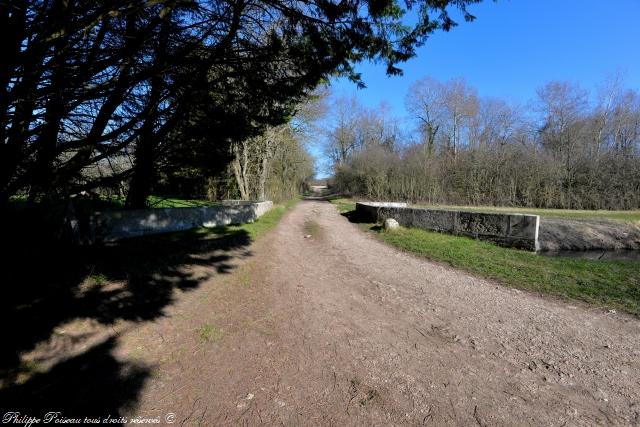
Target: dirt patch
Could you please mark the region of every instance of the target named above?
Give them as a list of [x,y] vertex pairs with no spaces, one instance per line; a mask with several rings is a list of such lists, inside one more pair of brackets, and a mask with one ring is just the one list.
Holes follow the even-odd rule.
[[540,251],[583,251],[606,250],[640,250],[640,226],[633,223],[609,220],[584,220],[541,217],[540,221],[539,238]]
[[321,230],[317,222],[313,221],[315,220],[307,219],[304,224],[305,238],[317,238],[321,235]]

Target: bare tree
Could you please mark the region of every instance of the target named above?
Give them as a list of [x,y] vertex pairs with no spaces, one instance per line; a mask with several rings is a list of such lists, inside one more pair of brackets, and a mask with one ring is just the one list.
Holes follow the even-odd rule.
[[[561,208],[624,209],[640,207],[640,95],[635,90],[627,89],[618,81],[609,82],[601,89],[594,105],[588,103],[588,94],[578,86],[564,82],[552,82],[541,88],[531,110],[511,105],[499,99],[478,98],[474,90],[459,79],[443,83],[427,78],[414,83],[406,99],[407,107],[414,117],[422,138],[418,144],[400,143],[389,149],[379,143],[357,144],[348,159],[335,169],[337,186],[348,192],[374,198],[445,203],[512,205]],[[369,135],[376,126],[375,116],[368,115],[366,120],[356,120],[349,131],[356,135]]]
[[420,122],[420,130],[428,152],[432,152],[436,142],[436,137],[440,134],[445,148],[455,156],[462,142],[463,136],[467,131],[472,119],[478,111],[478,100],[475,89],[467,85],[464,79],[459,78],[450,80],[444,83],[439,82],[431,78],[425,78],[413,84],[406,99],[407,108]]
[[436,139],[445,119],[444,89],[443,84],[429,77],[425,77],[412,84],[406,97],[405,102],[407,109],[419,122],[419,130],[428,154],[431,155],[435,149]]
[[511,106],[504,101],[499,99],[489,98],[483,98],[479,100],[478,113],[470,118],[470,135],[469,139],[472,146],[478,147],[491,146],[496,144],[505,145],[514,138],[518,130],[523,125],[524,120],[520,112],[517,108]]
[[356,125],[359,115],[363,108],[359,103],[355,97],[347,98],[342,97],[335,100],[332,106],[332,120],[335,124],[329,131],[327,136],[328,142],[325,150],[333,164],[340,164],[345,163],[356,148],[358,143],[356,132]]
[[550,82],[537,91],[538,111],[541,116],[540,134],[542,144],[554,151],[563,154],[568,164],[571,160],[571,156],[574,146],[580,141],[581,121],[585,115],[588,104],[588,93],[576,85],[566,82]]
[[637,152],[640,147],[640,95],[635,90],[627,90],[621,95],[617,101],[613,111],[612,126],[612,131],[611,133],[613,146],[617,152],[626,155],[630,155]]
[[468,85],[462,77],[448,81],[444,86],[444,90],[443,95],[445,108],[447,113],[446,126],[448,133],[447,137],[448,147],[452,152],[455,157],[461,144],[462,136],[474,115],[478,112],[478,100],[476,90]]

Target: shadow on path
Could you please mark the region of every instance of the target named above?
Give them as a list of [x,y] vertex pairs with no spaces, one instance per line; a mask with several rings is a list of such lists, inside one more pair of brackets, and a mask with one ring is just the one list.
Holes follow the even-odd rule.
[[[41,416],[47,411],[60,411],[66,416],[76,415],[117,416],[122,409],[135,403],[140,389],[150,374],[150,368],[118,359],[112,354],[118,340],[114,338],[92,340],[97,343],[86,349],[78,341],[86,342],[87,336],[69,336],[59,331],[60,326],[79,319],[108,327],[122,320],[134,323],[150,321],[164,315],[165,308],[174,302],[174,291],[195,289],[212,275],[229,273],[233,268],[231,261],[234,256],[250,256],[248,249],[251,239],[245,230],[222,228],[192,231],[130,239],[105,247],[65,247],[17,232],[4,241],[3,285],[0,296],[0,321],[3,326],[3,339],[0,348],[0,413],[19,410]],[[22,355],[43,345],[55,350],[55,364],[43,369],[33,361],[26,363]],[[196,272],[193,266],[207,266]]]

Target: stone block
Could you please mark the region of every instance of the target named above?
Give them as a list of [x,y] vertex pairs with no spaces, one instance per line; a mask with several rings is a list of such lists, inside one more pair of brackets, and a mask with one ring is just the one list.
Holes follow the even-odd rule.
[[95,242],[109,242],[137,236],[186,230],[198,227],[214,227],[253,222],[274,206],[271,201],[247,203],[243,202],[239,203],[224,203],[224,205],[187,208],[162,208],[95,212],[91,218],[91,240]]
[[410,208],[404,203],[357,202],[356,207],[357,215],[364,221],[377,222],[392,218],[405,227],[414,227],[453,234],[462,235],[493,242],[502,246],[511,247],[535,251],[539,248],[538,242],[539,216],[533,215],[488,213],[418,208]]

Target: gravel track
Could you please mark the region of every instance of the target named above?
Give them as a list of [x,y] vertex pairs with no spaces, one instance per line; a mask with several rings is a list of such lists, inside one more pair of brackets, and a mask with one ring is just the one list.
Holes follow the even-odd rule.
[[[226,286],[205,286],[178,299],[166,317],[129,334],[127,343],[137,338],[149,345],[159,333],[163,342],[145,356],[158,367],[156,376],[147,381],[130,413],[158,414],[177,413],[177,422],[207,425],[533,425],[640,425],[640,322],[635,318],[503,287],[456,270],[395,250],[350,223],[330,203],[315,200],[300,202],[267,237],[252,247],[252,256],[240,263]],[[193,331],[208,318],[220,331],[215,340],[194,344]]]

